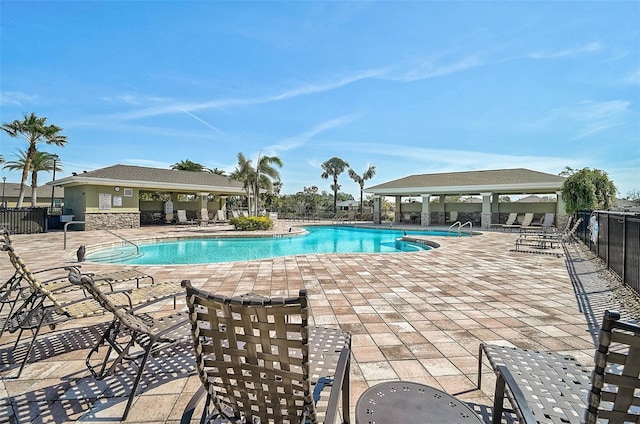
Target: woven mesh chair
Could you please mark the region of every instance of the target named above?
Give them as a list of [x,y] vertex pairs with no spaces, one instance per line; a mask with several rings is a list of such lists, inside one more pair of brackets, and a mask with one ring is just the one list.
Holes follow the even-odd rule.
[[300,423],[335,422],[341,391],[343,422],[349,422],[349,388],[350,334],[339,330],[307,326],[309,310],[306,291],[301,290],[298,297],[291,298],[231,297],[217,296],[195,288],[187,281],[183,281],[186,290],[198,372],[203,386],[186,408],[182,422],[189,423],[201,397],[207,394],[201,422],[210,422],[216,418],[232,422],[271,423],[281,424]]
[[[0,314],[6,305],[10,307],[7,314],[3,316],[0,332],[1,338],[9,322],[7,318],[12,316],[14,310],[19,304],[32,301],[34,293],[31,286],[24,278],[24,269],[23,264],[15,251],[9,232],[3,228],[2,233],[4,245],[11,246],[13,249],[4,249],[8,254],[9,259],[14,269],[14,274],[4,283],[0,287]],[[67,277],[66,266],[60,266],[30,272],[37,278],[45,289],[57,295],[66,292],[80,289],[80,287],[71,283]],[[146,274],[134,269],[126,269],[103,273],[98,275],[92,274],[94,280],[101,284],[112,284],[136,280],[136,287],[140,287],[140,280],[149,279],[152,285],[155,279],[150,275]]]
[[577,230],[582,221],[582,218],[578,218],[572,227],[568,231],[564,231],[560,233],[540,233],[530,234],[522,233],[515,242],[515,248],[511,251],[521,251],[521,246],[533,246],[542,249],[551,248],[555,245],[561,245],[565,243],[569,243],[574,241]]
[[[121,420],[126,420],[149,357],[177,344],[190,342],[189,319],[187,313],[178,313],[156,319],[146,314],[137,314],[137,308],[122,308],[113,301],[113,297],[103,292],[94,282],[91,276],[83,275],[75,268],[69,268],[69,280],[75,284],[81,285],[103,308],[114,316],[113,320],[101,338],[91,350],[86,359],[87,366],[92,374],[96,379],[101,380],[115,373],[125,362],[129,363],[138,361],[138,370]],[[101,347],[108,345],[106,353],[100,358],[93,362],[94,355],[98,354]],[[145,303],[142,307],[149,306]]]
[[[497,376],[494,398],[493,424],[502,421],[503,401],[506,394],[520,423],[563,423],[590,424],[603,423],[616,424],[640,422],[640,326],[620,321],[619,313],[606,310],[599,336],[599,344],[595,356],[595,368],[591,372],[569,355],[484,344],[480,344],[480,358],[484,352]],[[481,366],[479,362],[478,387],[480,388]]]
[[[54,329],[56,325],[70,320],[91,317],[104,314],[104,310],[100,304],[92,298],[87,298],[82,291],[68,292],[62,299],[59,293],[53,292],[36,277],[24,263],[11,246],[4,244],[1,249],[9,252],[15,262],[21,269],[22,278],[29,286],[30,293],[26,300],[7,317],[6,327],[11,333],[20,330],[14,346],[17,347],[25,330],[32,331],[32,336],[23,361],[17,375],[20,376],[28,360],[38,335],[43,325]],[[175,307],[175,298],[182,290],[179,285],[169,282],[160,282],[148,286],[127,290],[113,291],[108,295],[114,303],[120,307],[127,306],[131,307],[154,301],[173,298]],[[77,292],[79,296],[74,296]]]

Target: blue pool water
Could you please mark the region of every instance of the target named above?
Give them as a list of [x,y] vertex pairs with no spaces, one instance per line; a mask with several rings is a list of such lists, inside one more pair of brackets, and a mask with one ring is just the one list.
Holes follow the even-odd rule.
[[[86,256],[86,261],[128,264],[161,265],[170,264],[194,264],[241,261],[304,254],[327,253],[392,253],[414,251],[429,249],[429,246],[401,241],[397,240],[404,235],[401,230],[321,226],[306,227],[308,234],[301,236],[270,238],[188,238],[175,241],[161,241],[145,244],[139,244],[140,254],[136,254],[136,248],[130,245],[93,252]],[[407,231],[407,235],[447,236],[447,231]]]

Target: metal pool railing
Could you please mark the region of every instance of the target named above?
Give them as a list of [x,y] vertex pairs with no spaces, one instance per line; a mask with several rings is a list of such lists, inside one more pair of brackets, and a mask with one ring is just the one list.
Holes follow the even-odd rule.
[[460,236],[462,231],[462,227],[469,226],[470,230],[469,232],[469,236],[472,236],[472,225],[473,225],[471,221],[468,221],[463,224],[459,221],[456,221],[455,223],[450,226],[448,231],[448,235],[451,235],[451,232],[454,227],[458,227],[457,235]]

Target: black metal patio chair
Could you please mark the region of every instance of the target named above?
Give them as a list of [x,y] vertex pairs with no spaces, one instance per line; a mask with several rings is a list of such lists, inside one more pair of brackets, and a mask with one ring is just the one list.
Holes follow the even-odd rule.
[[202,397],[206,396],[200,422],[211,422],[218,419],[234,422],[287,424],[294,423],[334,423],[341,398],[342,422],[349,423],[349,388],[350,334],[339,329],[317,328],[308,325],[309,309],[306,291],[301,289],[298,297],[289,298],[233,297],[218,296],[195,288],[187,281],[183,281],[186,291],[198,372],[203,386],[194,396],[185,411],[181,422],[189,423]]
[[603,423],[616,424],[640,422],[640,324],[620,321],[620,313],[613,311],[605,311],[595,356],[595,367],[591,372],[569,355],[485,344],[480,344],[478,374],[478,388],[481,387],[482,353],[487,357],[497,377],[494,395],[493,423],[500,423],[502,419],[504,395],[508,398],[520,423],[526,424],[543,423],[561,423],[590,424]]

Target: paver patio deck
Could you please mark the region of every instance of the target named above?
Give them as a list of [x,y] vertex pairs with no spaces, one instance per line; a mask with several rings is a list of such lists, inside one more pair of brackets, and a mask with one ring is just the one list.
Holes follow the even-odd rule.
[[[581,248],[571,247],[571,257],[580,267],[570,267],[566,257],[509,252],[518,234],[496,232],[471,237],[438,239],[440,249],[402,254],[335,254],[305,255],[243,262],[195,265],[135,266],[158,281],[190,279],[195,286],[223,294],[256,293],[269,296],[295,295],[302,286],[308,289],[315,325],[340,326],[352,332],[351,416],[360,393],[373,384],[390,379],[405,379],[437,387],[466,401],[486,422],[490,422],[494,377],[486,366],[482,390],[476,390],[477,354],[480,341],[510,343],[520,347],[559,351],[574,355],[587,367],[593,366],[593,324],[601,319],[600,310],[590,309],[594,319],[585,314],[583,299],[576,295],[573,278],[590,264]],[[118,422],[126,401],[127,391],[133,371],[99,382],[92,378],[84,363],[87,352],[111,316],[72,321],[53,330],[44,330],[20,379],[13,379],[26,344],[13,349],[14,334],[4,334],[0,343],[0,422]],[[186,403],[201,384],[194,372],[190,348],[186,346],[150,362],[127,422],[178,423]],[[75,252],[78,246],[118,241],[108,231],[70,232],[67,237],[68,250],[63,250],[63,232],[12,236],[18,253],[32,270],[76,263]],[[143,238],[230,231],[224,227],[182,227],[159,226],[114,231],[130,240]],[[81,268],[86,272],[114,271],[126,266],[84,263]],[[0,275],[5,278],[14,273],[7,257],[0,259]],[[171,300],[158,306],[166,311],[173,311]],[[185,307],[185,299],[178,299],[178,309]]]

